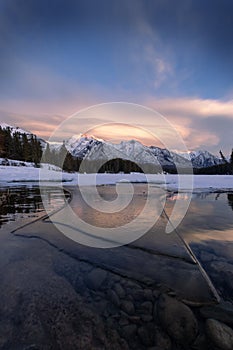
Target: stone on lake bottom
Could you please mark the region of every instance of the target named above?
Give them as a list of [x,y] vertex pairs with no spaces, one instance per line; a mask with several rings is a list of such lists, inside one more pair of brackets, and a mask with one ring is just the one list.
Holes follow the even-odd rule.
[[87,274],[85,281],[88,287],[89,288],[94,290],[98,290],[102,285],[106,279],[107,275],[107,272],[99,268],[96,268]]
[[213,319],[208,319],[206,322],[206,332],[208,337],[213,344],[222,350],[232,350],[233,348],[233,330],[225,324]]
[[121,305],[122,310],[128,314],[129,315],[133,315],[135,312],[134,304],[130,301],[128,301],[126,300],[122,302]]
[[195,339],[197,335],[198,331],[198,324],[196,319],[191,309],[187,306],[181,302],[173,298],[163,294],[159,299],[158,304],[158,310],[157,308],[158,317],[164,329],[177,343],[182,344],[191,344]]

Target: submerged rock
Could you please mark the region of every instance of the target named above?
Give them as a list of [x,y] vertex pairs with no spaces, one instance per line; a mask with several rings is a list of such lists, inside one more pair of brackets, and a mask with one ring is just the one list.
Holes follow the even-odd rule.
[[231,326],[233,326],[233,308],[232,304],[225,302],[219,303],[221,304],[210,306],[206,306],[201,308],[200,311],[201,316],[207,319],[210,318],[212,318],[227,324]]
[[198,331],[198,324],[196,319],[191,309],[187,306],[181,302],[173,298],[163,294],[159,299],[157,311],[158,317],[163,327],[166,331],[177,343],[182,344],[188,344],[192,343],[195,339],[197,335]]
[[222,350],[232,350],[233,348],[233,330],[225,324],[213,319],[208,319],[206,322],[206,332],[208,337],[213,344],[217,347]]
[[116,283],[114,287],[114,289],[119,298],[125,298],[126,293],[125,292],[123,288],[120,283]]
[[132,340],[133,336],[134,338],[137,332],[137,326],[133,324],[130,325],[127,325],[123,327],[122,332],[122,336],[127,340]]
[[162,350],[160,349],[166,350],[170,350],[171,348],[171,341],[168,335],[160,329],[156,327],[154,337],[155,347],[154,345],[153,350]]
[[109,299],[115,306],[119,306],[120,305],[120,301],[118,296],[114,290],[108,290],[107,295]]
[[140,340],[142,344],[148,347],[148,346],[152,346],[154,343],[154,331],[152,327],[144,326],[140,326],[142,327],[139,327],[137,332]]
[[89,288],[94,290],[98,290],[102,285],[106,279],[107,275],[107,272],[99,268],[96,268],[92,270],[92,271],[88,273],[85,279],[86,284],[88,287]]
[[223,261],[214,261],[210,263],[210,269],[214,272],[219,276],[221,276],[228,288],[232,291],[233,289],[233,264]]
[[129,315],[133,315],[135,312],[134,304],[130,301],[128,301],[126,300],[122,302],[121,305],[122,310],[128,314]]

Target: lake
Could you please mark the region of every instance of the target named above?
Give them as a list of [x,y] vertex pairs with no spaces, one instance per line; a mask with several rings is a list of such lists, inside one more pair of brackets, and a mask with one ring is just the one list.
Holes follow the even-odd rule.
[[[43,194],[41,194],[39,187],[34,185],[29,186],[25,185],[17,185],[9,188],[5,187],[0,187],[0,200],[3,196],[7,196],[6,202],[2,205],[0,205],[0,229],[5,224],[28,218],[37,218],[41,214],[45,214],[42,198],[46,203],[47,208],[52,211],[57,209],[64,205],[64,196],[63,191],[55,187],[47,187]],[[67,198],[69,195],[67,192]]]
[[[233,254],[233,193],[204,193],[193,193],[191,202],[187,213],[178,228],[178,232],[188,244],[208,274],[217,290],[224,299],[231,299],[233,292],[232,272]],[[0,227],[8,223],[24,218],[35,218],[44,213],[43,204],[40,191],[37,186],[16,186],[10,188],[10,196],[6,204],[0,207]],[[133,204],[124,211],[124,215],[120,212],[109,214],[101,214],[87,207],[85,203],[80,198],[79,194],[76,199],[75,211],[84,220],[94,223],[96,226],[106,228],[125,224],[130,221],[139,214],[145,204],[147,189],[146,184],[136,184],[134,187],[136,195],[134,197]],[[44,203],[49,210],[56,210],[64,204],[63,191],[54,187],[48,187],[42,194]],[[175,200],[180,201],[186,201],[187,194],[168,192],[166,196],[165,212],[169,215],[174,204]],[[116,198],[115,186],[99,186],[99,194],[106,200],[112,200]],[[162,252],[168,255],[181,254],[176,252],[174,247],[165,241]],[[156,250],[156,245],[153,246],[151,236],[147,239],[142,237],[144,247]],[[7,189],[4,187],[0,189],[0,195],[7,193]],[[153,210],[147,210],[148,218],[152,215]],[[160,240],[160,249],[163,244]]]
[[[187,201],[187,193],[164,192],[152,184],[151,197],[166,198],[165,210],[154,226],[143,236],[125,246],[106,249],[88,247],[72,240],[59,231],[59,227],[71,227],[75,224],[67,217],[65,222],[61,219],[67,207],[64,203],[69,195],[63,196],[63,192],[59,189],[48,187],[41,194],[37,186],[18,186],[10,187],[10,196],[8,201],[1,209],[1,218],[0,241],[1,245],[0,264],[0,279],[1,283],[0,298],[0,349],[41,349],[45,350],[80,349],[113,349],[126,350],[132,349],[145,350],[154,346],[159,349],[184,349],[183,345],[186,341],[195,342],[193,349],[207,349],[209,343],[203,326],[206,319],[213,318],[233,326],[232,290],[233,263],[232,248],[232,193],[193,193],[189,209],[177,232],[168,235],[164,233],[168,218],[175,201]],[[144,184],[135,184],[133,202],[122,212],[100,214],[85,204],[77,187],[69,188],[71,195],[70,207],[74,213],[101,230],[125,225],[142,212],[145,205],[148,187]],[[115,186],[101,186],[97,189],[101,197],[108,201],[110,206],[117,197]],[[154,214],[154,207],[149,207],[141,219],[139,228],[144,226]],[[89,237],[86,231],[78,230],[78,239],[100,238],[93,235]],[[93,200],[91,187],[87,187],[84,192]],[[46,218],[43,203],[52,214]],[[8,188],[1,188],[1,194],[8,194]],[[208,275],[202,269],[196,261],[195,256],[201,263]],[[214,290],[222,297],[219,304]],[[182,239],[190,246],[195,255],[186,246]],[[95,204],[100,205],[99,199],[94,198]],[[132,233],[137,229],[136,224],[132,226]],[[197,326],[201,335],[197,338]],[[176,339],[182,343],[178,347]],[[114,202],[115,210],[119,203]]]

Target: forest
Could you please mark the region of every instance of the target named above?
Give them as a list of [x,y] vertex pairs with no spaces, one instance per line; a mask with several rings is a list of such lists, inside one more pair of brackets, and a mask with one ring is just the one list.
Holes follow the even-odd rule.
[[33,162],[37,166],[40,162],[42,154],[42,148],[39,140],[33,135],[22,134],[18,132],[11,133],[11,128],[0,128],[0,157],[3,158],[13,159],[23,161],[29,162]]

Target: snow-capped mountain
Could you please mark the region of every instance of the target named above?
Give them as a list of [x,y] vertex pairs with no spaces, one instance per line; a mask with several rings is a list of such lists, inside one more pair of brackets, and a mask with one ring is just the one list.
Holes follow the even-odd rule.
[[143,164],[147,164],[151,163],[169,167],[175,167],[175,165],[184,168],[190,168],[190,162],[194,168],[200,168],[207,167],[223,163],[222,159],[215,156],[209,152],[201,150],[196,152],[182,153],[175,152],[153,146],[148,147],[135,140],[123,141],[118,144],[113,144],[113,143],[97,139],[92,136],[82,135],[78,135],[67,140],[65,144],[68,151],[74,156],[82,159],[84,158],[88,160],[103,160],[107,161],[116,158],[120,158],[129,160]]
[[200,150],[196,151],[191,151],[187,153],[180,153],[180,157],[181,156],[184,158],[190,158],[193,166],[195,168],[199,168],[208,167],[220,164],[223,164],[223,160],[220,158],[216,156],[205,150]]
[[90,150],[90,152],[86,155],[85,159],[90,160],[98,160],[100,159],[106,161],[116,158],[120,158],[132,161],[132,162],[136,162],[140,164],[159,164],[157,157],[153,154],[149,148],[143,145],[139,142],[134,140],[128,141],[123,141],[118,144],[113,144],[109,142],[101,142]]
[[125,141],[120,142],[119,144],[115,144],[84,135],[79,136],[74,136],[65,143],[66,147],[71,153],[72,155],[83,159],[95,161],[98,160],[102,160],[107,161],[111,159],[118,158],[129,160],[136,162],[140,164],[152,164],[164,166],[169,167],[175,167],[175,163],[181,167],[186,168],[190,167],[190,162],[183,157],[173,152],[168,151],[167,149],[163,149],[154,146],[148,147],[135,140]]
[[[81,135],[75,135],[65,141],[65,145],[68,151],[75,157],[82,159],[93,160],[93,161],[100,160],[107,161],[116,158],[120,158],[130,160],[139,164],[150,164],[161,165],[162,167],[173,168],[177,165],[183,168],[190,168],[190,162],[194,168],[204,168],[224,163],[222,159],[217,157],[209,152],[204,150],[196,151],[191,151],[187,153],[174,152],[154,146],[147,147],[138,141],[134,140],[126,141],[121,141],[120,143],[116,144],[96,138],[92,136],[85,135],[79,134]],[[0,123],[1,129],[10,128],[12,136],[15,132],[28,135],[28,138],[32,136],[36,136],[43,148],[46,146],[47,142],[28,131],[21,128],[12,126],[5,123]],[[49,143],[50,149],[58,153],[62,145],[62,142],[58,143]]]
[[154,155],[156,155],[159,163],[164,166],[170,167],[174,167],[176,165],[175,164],[181,167],[185,168],[189,168],[190,166],[191,165],[189,160],[185,158],[174,152],[170,151],[166,149],[162,149],[158,147],[152,146],[148,147],[150,148]]
[[93,137],[94,136],[90,136],[82,135],[83,134],[76,136],[76,135],[72,137],[66,141],[65,145],[68,151],[74,156],[80,158],[84,158],[91,150],[93,151],[99,145],[103,143],[103,141]]

